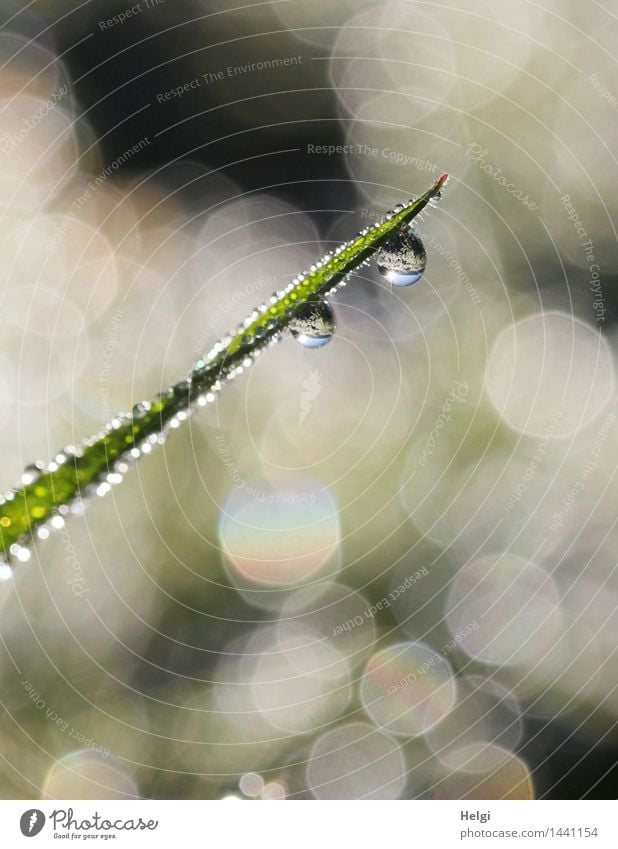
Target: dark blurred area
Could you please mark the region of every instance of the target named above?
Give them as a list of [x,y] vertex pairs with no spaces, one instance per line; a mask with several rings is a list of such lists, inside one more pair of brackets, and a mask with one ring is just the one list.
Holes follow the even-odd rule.
[[[229,3],[166,2],[111,28],[100,29],[103,22],[126,10],[126,3],[91,2],[54,26],[54,36],[76,82],[75,93],[111,161],[146,134],[153,140],[135,168],[159,170],[164,181],[166,165],[188,158],[203,163],[240,183],[245,191],[271,190],[311,210],[333,208],[333,184],[336,180],[336,208],[351,209],[355,194],[338,156],[323,157],[316,175],[315,160],[306,153],[307,143],[342,145],[343,135],[328,74],[328,62],[323,50],[294,38],[265,4],[235,8]],[[296,64],[250,71],[251,63],[290,60]],[[209,191],[206,183],[192,187],[197,203]],[[171,91],[194,83],[195,87],[169,97]],[[82,41],[89,32],[93,37]]]

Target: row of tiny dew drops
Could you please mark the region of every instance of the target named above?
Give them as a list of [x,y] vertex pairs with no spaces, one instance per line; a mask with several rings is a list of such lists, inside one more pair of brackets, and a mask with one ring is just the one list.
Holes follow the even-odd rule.
[[[340,255],[350,253],[351,240],[326,253],[306,274],[300,274],[285,289],[274,294],[268,304],[262,304],[239,325],[237,336],[227,335],[215,344],[207,356],[197,362],[189,376],[158,395],[155,403],[162,401],[175,411],[167,420],[159,419],[159,427],[116,459],[111,468],[75,490],[73,497],[55,508],[50,519],[36,527],[34,534],[40,540],[45,540],[54,532],[64,528],[66,516],[83,514],[86,502],[105,495],[122,480],[132,464],[143,454],[149,454],[155,446],[165,442],[170,431],[179,427],[196,409],[214,401],[223,384],[232,380],[250,366],[259,354],[282,339],[286,327],[297,343],[306,348],[320,348],[331,339],[336,329],[335,312],[325,297],[345,285],[353,271],[338,281],[322,296],[313,297],[294,305],[294,292],[311,275]],[[417,282],[425,270],[427,258],[424,246],[418,234],[408,224],[404,224],[393,237],[374,253],[379,273],[393,286],[408,286]],[[143,419],[153,407],[148,401],[135,404],[130,414],[118,414],[101,432],[78,445],[69,445],[48,464],[39,461],[26,468],[19,484],[0,497],[0,505],[12,500],[21,487],[35,483],[42,473],[56,471],[63,464],[80,457],[111,433],[130,423]],[[10,560],[25,562],[30,559],[32,537],[26,534],[21,541],[10,546]],[[407,204],[399,204],[379,222],[361,231],[360,236],[365,235],[414,203],[411,199]],[[274,312],[272,306],[282,301],[290,303],[281,317],[261,320],[265,314]],[[7,559],[0,553],[0,578],[8,578],[12,573]],[[227,349],[238,336],[241,342],[231,356]],[[437,191],[429,202],[435,206],[441,195]],[[30,512],[33,519],[37,520],[34,507]],[[366,260],[357,267],[367,266],[370,261]]]

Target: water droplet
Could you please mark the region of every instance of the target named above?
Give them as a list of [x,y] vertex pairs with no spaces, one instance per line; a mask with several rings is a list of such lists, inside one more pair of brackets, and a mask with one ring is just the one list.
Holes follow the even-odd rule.
[[83,516],[85,511],[85,505],[83,499],[77,497],[71,504],[70,511],[71,515],[78,516]]
[[410,228],[402,228],[393,239],[386,244],[378,251],[376,256],[378,271],[386,280],[396,286],[408,286],[418,281],[426,269],[426,252],[423,244],[417,233]]
[[13,557],[20,562],[28,562],[31,558],[31,551],[27,547],[15,544],[10,547],[10,551]]
[[322,346],[330,340],[336,329],[336,321],[333,309],[325,300],[312,300],[300,305],[292,310],[292,317],[289,325],[293,338],[304,347],[311,348],[317,348]]
[[27,466],[21,478],[21,485],[28,485],[37,481],[40,477],[43,464],[41,463],[35,463]]
[[135,404],[132,410],[132,415],[133,419],[139,419],[145,416],[150,409],[150,403],[143,401]]

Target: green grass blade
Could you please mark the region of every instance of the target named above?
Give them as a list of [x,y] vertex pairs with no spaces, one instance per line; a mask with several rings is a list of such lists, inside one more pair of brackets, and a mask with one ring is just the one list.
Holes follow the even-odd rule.
[[438,197],[447,178],[444,174],[427,192],[385,216],[382,220],[326,256],[307,273],[298,277],[285,290],[274,295],[269,303],[259,306],[243,323],[237,333],[218,342],[208,356],[197,363],[189,376],[158,396],[151,404],[138,405],[131,415],[119,415],[99,434],[80,445],[67,447],[46,467],[28,466],[19,486],[0,498],[0,555],[7,559],[27,560],[30,555],[28,546],[34,535],[44,538],[64,524],[64,517],[80,508],[86,498],[92,495],[104,495],[114,483],[118,483],[132,462],[159,442],[175,419],[182,420],[196,407],[214,399],[224,382],[230,380],[264,350],[282,337],[297,307],[313,298],[326,296],[334,290],[391,238],[401,226],[410,223],[432,199]]

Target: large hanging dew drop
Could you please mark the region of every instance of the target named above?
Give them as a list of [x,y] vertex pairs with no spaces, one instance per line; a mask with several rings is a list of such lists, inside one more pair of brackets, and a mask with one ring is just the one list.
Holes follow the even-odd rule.
[[302,346],[308,348],[318,348],[323,346],[332,338],[336,328],[336,321],[334,312],[331,306],[324,300],[312,300],[293,308],[292,316],[289,325],[292,336]]
[[413,229],[405,227],[401,229],[396,236],[379,250],[376,255],[378,271],[387,281],[396,286],[408,286],[417,282],[425,271],[427,259],[425,248],[418,234]]

